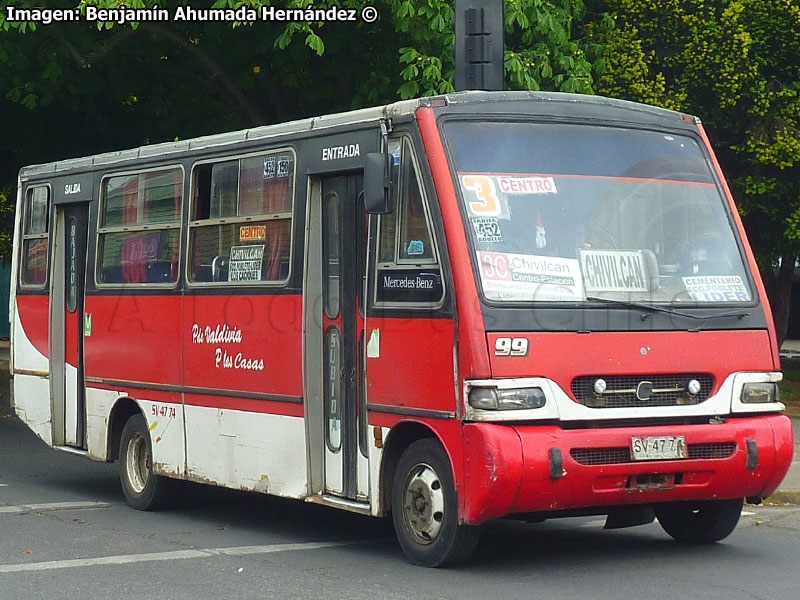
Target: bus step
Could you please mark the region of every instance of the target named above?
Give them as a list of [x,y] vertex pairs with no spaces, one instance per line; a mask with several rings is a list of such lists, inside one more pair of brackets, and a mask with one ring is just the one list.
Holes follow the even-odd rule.
[[67,453],[87,457],[88,455],[88,451],[84,449],[70,446],[53,446],[54,449]]
[[355,501],[355,500],[328,495],[314,495],[306,498],[305,501],[311,503],[318,504],[346,510],[365,515],[371,515],[371,508],[368,502]]

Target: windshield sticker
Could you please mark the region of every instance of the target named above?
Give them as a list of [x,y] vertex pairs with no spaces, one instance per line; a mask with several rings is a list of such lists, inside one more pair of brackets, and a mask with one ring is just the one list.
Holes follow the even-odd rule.
[[419,256],[424,254],[424,242],[417,240],[411,240],[408,245],[407,250],[407,256]]
[[261,277],[262,264],[265,249],[265,245],[232,246],[230,250],[228,277],[228,282],[247,281],[259,281]]
[[239,238],[241,242],[260,241],[266,241],[266,225],[247,225],[245,226],[240,226],[239,231]]
[[497,177],[497,182],[500,189],[503,193],[510,194],[557,194],[556,184],[553,177],[532,177]]
[[694,277],[683,277],[683,283],[693,300],[701,302],[720,302],[739,301],[746,302],[751,300],[749,292],[740,276],[696,276]]
[[641,251],[630,251],[580,250],[581,267],[587,292],[621,292],[648,291],[643,256]]
[[583,299],[583,287],[578,260],[557,257],[489,252],[477,252],[484,292],[490,299],[520,301],[579,301]]
[[482,244],[493,243],[500,243],[504,241],[501,233],[498,219],[494,217],[479,217],[470,219],[476,234],[477,242]]
[[508,211],[505,210],[500,198],[497,193],[496,187],[492,177],[482,175],[462,175],[461,180],[464,190],[474,193],[476,200],[472,200],[471,195],[466,194],[467,204],[471,213],[476,216],[481,217],[493,217],[508,216]]
[[276,157],[272,156],[264,159],[263,164],[263,179],[267,180],[269,179],[273,179],[276,177],[277,167]]

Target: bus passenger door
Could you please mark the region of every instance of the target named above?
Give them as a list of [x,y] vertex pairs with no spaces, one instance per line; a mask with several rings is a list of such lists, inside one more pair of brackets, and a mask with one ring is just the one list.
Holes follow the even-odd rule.
[[[322,486],[315,485],[312,465],[312,490],[353,500],[368,500],[367,458],[360,452],[360,433],[365,424],[361,363],[363,358],[363,292],[366,257],[365,215],[361,198],[363,179],[360,174],[325,177],[316,184],[316,194],[312,194],[310,218],[318,220],[319,228],[313,226],[309,236],[309,252],[322,257],[317,269],[310,268],[306,275],[306,302],[310,303],[317,324],[307,339],[306,347],[321,344],[321,352],[311,353],[317,356],[316,370],[321,374],[321,380],[315,386],[321,394],[320,401],[311,411],[323,414],[320,420],[316,414],[309,429],[309,438],[320,437],[323,441],[310,444],[312,456],[317,448],[323,451],[322,472],[317,474],[324,482]],[[315,369],[307,362],[307,375]],[[308,384],[315,378],[312,374],[305,379]],[[322,235],[312,235],[315,230]]]
[[56,205],[56,219],[51,296],[50,336],[51,352],[51,388],[53,445],[66,445],[81,448],[86,448],[86,415],[83,361],[84,304],[86,255],[89,203]]

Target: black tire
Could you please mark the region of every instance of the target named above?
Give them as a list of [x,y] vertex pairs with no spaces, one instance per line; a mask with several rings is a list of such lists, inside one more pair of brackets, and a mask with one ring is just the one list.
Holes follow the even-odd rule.
[[168,478],[154,474],[152,464],[152,443],[145,419],[140,413],[129,417],[122,431],[119,452],[119,471],[122,488],[128,504],[132,507],[139,510],[153,510],[164,507],[167,503],[171,495],[173,481]]
[[670,536],[679,541],[698,544],[711,543],[722,540],[732,533],[738,523],[743,505],[743,498],[736,499],[693,502],[684,502],[666,503],[652,506],[661,526]]
[[412,443],[402,454],[395,471],[392,490],[392,513],[396,536],[405,555],[412,564],[429,567],[449,566],[468,560],[474,551],[480,535],[479,528],[458,523],[458,501],[449,460],[441,445],[434,439],[423,439]]

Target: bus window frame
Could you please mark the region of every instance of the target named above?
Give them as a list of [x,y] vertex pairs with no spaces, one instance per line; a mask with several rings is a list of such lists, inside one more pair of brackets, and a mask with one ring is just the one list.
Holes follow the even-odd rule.
[[[421,181],[421,174],[418,162],[415,155],[410,137],[402,135],[401,140],[400,180],[398,184],[398,199],[396,209],[397,210],[395,232],[395,258],[394,263],[398,265],[407,265],[411,267],[436,265],[440,265],[432,228],[433,222],[428,204],[425,200],[424,186]],[[405,191],[408,183],[405,179],[405,167],[406,147],[408,147],[411,160],[411,169],[415,176],[417,187],[420,191],[424,214],[427,233],[433,247],[432,257],[423,259],[401,258],[401,239],[403,231],[403,218],[405,214],[400,208],[401,199],[404,210],[407,206],[405,199],[400,197],[400,192]]]
[[[140,289],[144,288],[175,289],[180,285],[180,264],[182,252],[182,232],[185,202],[186,175],[184,165],[180,163],[166,165],[160,165],[150,168],[126,171],[104,173],[100,181],[95,238],[94,282],[97,289]],[[174,229],[178,229],[178,275],[174,282],[164,283],[138,282],[134,283],[116,282],[99,282],[98,273],[101,266],[102,256],[100,241],[101,235],[134,231],[168,231]],[[165,223],[157,223],[145,225],[129,225],[106,227],[101,227],[106,197],[105,188],[106,181],[111,178],[154,173],[181,169],[181,189],[180,214],[177,222]]]
[[[447,298],[447,283],[434,220],[430,205],[424,174],[419,163],[413,137],[409,133],[403,132],[389,139],[399,140],[401,147],[401,163],[399,171],[401,179],[395,187],[398,191],[394,208],[395,225],[394,238],[394,257],[392,261],[384,262],[379,261],[382,238],[382,221],[385,215],[375,215],[376,228],[374,260],[371,271],[372,280],[370,298],[372,307],[379,309],[398,309],[435,311],[440,309],[445,305]],[[401,207],[406,204],[403,196],[405,181],[402,180],[403,165],[406,144],[409,149],[409,153],[421,198],[426,221],[426,225],[433,249],[433,258],[421,260],[400,259]],[[437,302],[402,302],[378,300],[378,278],[380,269],[385,271],[417,269],[422,270],[427,268],[437,268],[441,279],[443,291]]]
[[[256,287],[287,288],[292,278],[295,250],[295,229],[297,198],[297,152],[294,146],[287,145],[278,147],[243,153],[213,157],[192,162],[190,173],[189,198],[185,235],[186,248],[184,270],[183,272],[187,288]],[[289,224],[289,261],[286,278],[279,280],[245,281],[238,282],[222,281],[195,281],[190,276],[190,264],[193,259],[191,240],[192,229],[207,226],[255,222],[288,220]],[[283,152],[291,153],[293,161],[291,196],[291,209],[287,211],[263,214],[209,219],[193,219],[195,206],[195,188],[197,184],[196,172],[198,167],[257,157],[264,157]],[[241,178],[241,163],[237,183],[237,214],[239,210]]]
[[[48,290],[50,278],[52,240],[51,236],[53,217],[52,211],[53,205],[52,196],[52,186],[50,182],[29,184],[25,189],[23,197],[23,211],[20,236],[18,282],[21,289],[28,291],[39,291]],[[48,242],[44,281],[40,284],[25,283],[23,275],[26,263],[25,256],[25,241],[31,239],[47,239]],[[44,234],[32,234],[26,233],[30,208],[29,203],[33,190],[42,187],[47,189],[47,228]]]

